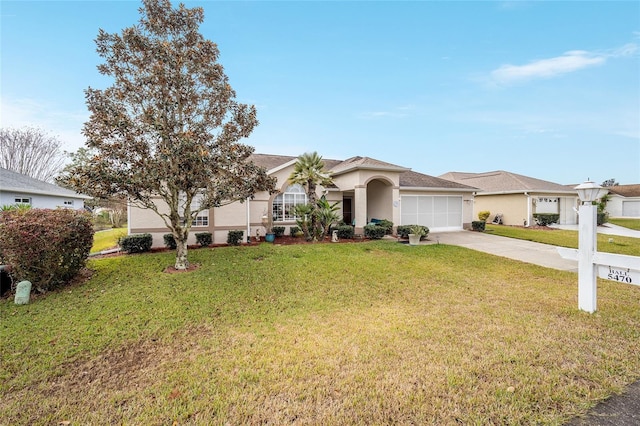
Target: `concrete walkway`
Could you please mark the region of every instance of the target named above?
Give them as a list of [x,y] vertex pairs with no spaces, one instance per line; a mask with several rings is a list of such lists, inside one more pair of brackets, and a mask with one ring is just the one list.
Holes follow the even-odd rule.
[[[577,261],[562,259],[554,246],[471,231],[459,231],[454,232],[430,233],[426,244],[440,243],[459,246],[550,268],[577,272]],[[640,426],[640,380],[625,389],[622,394],[613,396],[597,405],[584,416],[575,418],[568,422],[567,426]],[[598,232],[613,235],[621,235],[640,238],[640,231],[634,231],[608,224],[597,228]]]

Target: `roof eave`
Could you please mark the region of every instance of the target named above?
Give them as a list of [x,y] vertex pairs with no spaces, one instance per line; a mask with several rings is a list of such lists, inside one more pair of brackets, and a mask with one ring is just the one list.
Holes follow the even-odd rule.
[[74,198],[85,199],[89,199],[94,198],[83,194],[74,193],[76,194],[63,194],[45,191],[21,188],[9,187],[5,187],[0,190],[0,192],[14,192],[24,194],[44,195],[62,197]]

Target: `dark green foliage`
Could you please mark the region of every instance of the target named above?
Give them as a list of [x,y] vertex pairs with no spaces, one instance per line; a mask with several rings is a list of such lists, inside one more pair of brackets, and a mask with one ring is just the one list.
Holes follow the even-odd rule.
[[486,231],[485,230],[486,222],[484,221],[472,221],[472,230],[482,232]]
[[536,221],[537,224],[541,226],[546,226],[555,223],[559,221],[560,214],[544,213],[534,213],[533,216]]
[[164,234],[163,236],[164,244],[168,249],[175,250],[177,247],[177,245],[174,237],[173,234]]
[[350,225],[341,225],[334,229],[337,230],[337,234],[339,239],[353,239],[354,237],[354,227]]
[[[396,230],[397,234],[400,238],[406,239],[408,238],[408,234],[412,233],[411,228],[420,225],[399,225]],[[429,228],[426,226],[420,226],[424,229],[424,235],[421,237],[425,239],[429,232]]]
[[391,235],[393,232],[393,222],[390,221],[385,219],[381,219],[383,220],[378,221],[375,225],[384,229],[385,231],[385,235]]
[[297,237],[300,232],[301,234],[302,230],[297,226],[291,226],[289,230],[290,236],[293,237]]
[[139,253],[146,252],[150,250],[153,243],[153,239],[150,233],[145,233],[143,234],[134,234],[126,236],[120,238],[118,243],[122,251],[129,253]]
[[608,213],[606,212],[598,212],[597,215],[597,225],[601,225],[607,222],[608,222]]
[[209,232],[198,232],[200,233],[195,233],[196,241],[200,246],[204,247],[208,246],[212,244],[212,234]]
[[91,219],[87,213],[69,209],[35,209],[21,210],[0,211],[0,263],[11,265],[11,274],[15,281],[29,280],[35,289],[44,292],[66,283],[71,279],[85,266],[93,241],[93,227]]
[[234,246],[240,245],[241,242],[243,237],[244,231],[240,230],[231,230],[228,232],[227,243],[227,244],[232,245],[236,245]]
[[381,226],[375,225],[366,225],[364,228],[364,233],[366,238],[375,239],[379,239],[383,238],[386,234],[386,228]]
[[284,235],[285,231],[285,227],[283,226],[273,226],[272,229],[272,231],[275,235],[275,237],[281,237]]

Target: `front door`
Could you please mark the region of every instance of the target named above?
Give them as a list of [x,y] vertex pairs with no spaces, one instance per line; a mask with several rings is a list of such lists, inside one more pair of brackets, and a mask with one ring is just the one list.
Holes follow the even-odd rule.
[[350,198],[343,198],[342,209],[343,219],[346,224],[352,224],[353,220],[352,209],[352,199]]

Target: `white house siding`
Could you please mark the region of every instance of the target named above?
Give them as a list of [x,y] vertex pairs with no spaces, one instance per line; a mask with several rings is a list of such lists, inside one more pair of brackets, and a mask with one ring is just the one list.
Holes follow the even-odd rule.
[[79,209],[84,209],[84,198],[64,197],[51,195],[33,194],[17,192],[0,192],[0,206],[16,204],[17,200],[29,200],[28,204],[33,208],[46,209],[66,208]]
[[431,232],[437,232],[459,230],[463,228],[463,195],[402,195],[400,204],[401,210],[401,225],[406,225],[417,224],[427,226]]

